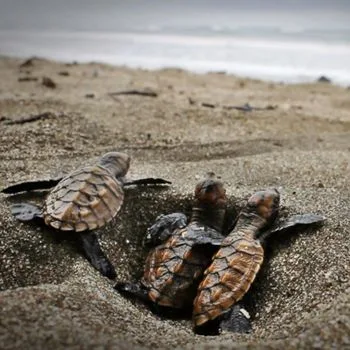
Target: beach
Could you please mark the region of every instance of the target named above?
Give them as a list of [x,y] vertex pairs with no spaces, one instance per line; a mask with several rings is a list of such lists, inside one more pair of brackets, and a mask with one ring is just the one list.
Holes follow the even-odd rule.
[[[160,188],[132,188],[126,191],[125,202],[117,218],[99,232],[102,245],[117,271],[116,282],[104,278],[83,258],[72,243],[44,227],[20,223],[11,216],[9,205],[21,200],[41,202],[41,195],[0,196],[0,343],[2,349],[37,349],[41,348],[72,349],[110,348],[117,349],[185,348],[190,349],[343,349],[350,346],[350,177],[350,89],[324,82],[290,84],[242,78],[222,72],[198,74],[175,68],[166,68],[158,70],[136,69],[97,63],[60,62],[37,58],[28,60],[2,56],[0,60],[0,189],[18,182],[61,176],[84,164],[91,164],[104,153],[115,150],[128,153],[132,158],[129,174],[130,178],[161,177],[172,181],[172,186]],[[263,268],[252,288],[250,300],[254,333],[247,335],[225,333],[215,338],[193,335],[190,320],[168,320],[155,315],[143,304],[127,300],[112,288],[117,281],[136,280],[141,274],[147,250],[142,244],[146,229],[159,214],[189,210],[196,182],[209,171],[215,172],[225,183],[232,207],[239,208],[255,190],[274,187],[280,191],[283,209],[288,215],[310,212],[324,215],[327,219],[323,226],[272,239]],[[114,94],[129,90],[147,92],[149,96]]]

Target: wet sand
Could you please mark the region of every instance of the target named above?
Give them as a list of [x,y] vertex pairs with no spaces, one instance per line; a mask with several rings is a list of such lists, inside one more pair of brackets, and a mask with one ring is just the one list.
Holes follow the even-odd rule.
[[[214,171],[225,182],[232,203],[238,206],[255,190],[276,186],[280,191],[285,212],[289,214],[311,212],[325,215],[328,219],[323,227],[274,238],[269,246],[266,262],[249,295],[254,331],[249,335],[223,334],[217,338],[193,335],[190,321],[163,319],[151,313],[144,305],[126,300],[112,289],[114,282],[100,276],[79,253],[73,243],[44,227],[19,223],[11,217],[8,207],[13,202],[25,199],[40,202],[40,197],[31,195],[10,197],[0,194],[0,343],[2,349],[33,349],[37,348],[84,349],[100,347],[118,349],[144,348],[249,349],[345,349],[350,345],[350,90],[324,83],[296,85],[277,84],[239,78],[219,73],[198,75],[176,69],[155,71],[135,70],[98,64],[66,64],[37,59],[25,67],[20,67],[23,60],[2,57],[0,61],[0,188],[22,181],[60,176],[83,164],[90,163],[107,151],[118,150],[128,152],[133,157],[129,177],[159,176],[171,180],[174,184],[168,189],[127,190],[125,203],[117,219],[100,231],[102,245],[116,268],[119,280],[133,280],[140,275],[146,252],[141,244],[146,228],[158,214],[183,210],[188,212],[195,182],[208,171]],[[157,97],[133,96],[110,96],[113,92],[136,89],[157,92]],[[248,112],[224,108],[246,104],[265,109]],[[43,86],[42,77],[50,77],[56,84],[55,88]],[[39,119],[22,123],[15,122],[42,113]]]

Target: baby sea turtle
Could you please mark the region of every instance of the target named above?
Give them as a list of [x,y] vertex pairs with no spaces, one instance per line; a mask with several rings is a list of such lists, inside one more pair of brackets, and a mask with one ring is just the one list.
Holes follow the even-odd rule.
[[194,329],[197,334],[217,334],[220,330],[225,330],[244,333],[251,330],[249,315],[241,306],[239,302],[248,291],[256,276],[264,259],[264,253],[263,244],[266,238],[273,233],[302,224],[307,225],[323,221],[324,217],[312,214],[296,215],[278,223],[264,231],[264,229],[273,223],[278,215],[280,195],[276,190],[266,190],[255,193],[248,201],[247,205],[241,212],[234,228],[222,242],[220,248],[213,257],[211,264],[204,273],[204,277],[198,288],[197,296],[194,301],[193,316]]
[[42,209],[30,203],[20,203],[12,205],[11,210],[14,216],[21,221],[29,221],[35,219],[42,219],[46,225],[61,231],[73,231],[80,242],[85,255],[92,265],[104,275],[112,279],[117,275],[113,266],[101,249],[96,234],[91,231],[100,228],[112,220],[118,214],[124,199],[123,187],[127,184],[166,183],[167,181],[160,179],[141,179],[127,183],[123,181],[130,164],[130,158],[127,154],[118,152],[109,152],[100,158],[95,165],[80,168],[72,172],[63,178],[54,180],[26,182],[9,187],[3,190],[4,193],[13,193],[56,186],[46,196]]
[[149,254],[146,260],[143,277],[140,282],[134,284],[130,283],[119,283],[114,287],[123,294],[134,296],[151,303],[157,311],[168,311],[172,309],[182,310],[192,306],[198,284],[205,269],[209,264],[212,256],[224,237],[221,233],[223,225],[227,202],[225,190],[222,183],[211,176],[195,186],[195,200],[190,221],[187,226],[184,214],[176,213],[159,217],[154,225],[149,229],[147,239],[153,242],[164,241],[160,245],[154,248]]

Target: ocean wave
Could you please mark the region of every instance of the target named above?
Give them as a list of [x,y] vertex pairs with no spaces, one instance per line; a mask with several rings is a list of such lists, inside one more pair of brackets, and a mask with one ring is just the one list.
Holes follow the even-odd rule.
[[24,57],[34,55],[65,61],[79,61],[83,62],[94,61],[152,69],[168,67],[177,67],[203,73],[210,71],[225,71],[233,74],[268,80],[290,82],[307,82],[315,80],[321,75],[326,75],[336,83],[344,85],[350,84],[350,44],[292,40],[284,41],[277,38],[242,37],[228,37],[220,35],[210,36],[202,36],[159,33],[155,27],[155,32],[149,33],[93,32],[76,32],[51,31],[42,32],[0,31],[0,53],[4,55],[12,55]]
[[350,27],[338,28],[331,28],[327,27],[321,28],[308,28],[300,26],[271,26],[267,25],[263,26],[256,26],[252,25],[246,26],[209,25],[193,26],[175,26],[163,25],[165,26],[127,27],[120,29],[134,33],[159,33],[177,35],[182,35],[203,36],[205,37],[218,35],[228,37],[235,37],[239,36],[244,37],[275,38],[279,38],[285,40],[300,40],[304,41],[313,40],[317,40],[331,42],[350,42]]

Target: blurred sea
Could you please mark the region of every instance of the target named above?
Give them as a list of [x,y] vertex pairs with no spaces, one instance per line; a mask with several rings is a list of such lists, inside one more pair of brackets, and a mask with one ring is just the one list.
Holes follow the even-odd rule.
[[346,22],[347,14],[339,14],[339,19],[333,14],[327,22],[323,20],[328,14],[320,15],[314,21],[307,19],[308,13],[300,21],[300,13],[279,12],[276,16],[271,15],[267,20],[262,20],[259,13],[235,12],[231,17],[222,9],[221,15],[214,11],[210,18],[210,10],[192,20],[190,16],[176,16],[167,21],[165,14],[170,15],[166,9],[147,10],[155,16],[139,13],[136,20],[131,8],[111,6],[88,6],[78,13],[79,6],[68,8],[63,12],[49,6],[42,6],[36,15],[35,10],[27,19],[23,13],[25,6],[22,0],[22,7],[17,9],[7,4],[11,20],[2,13],[0,17],[0,54],[23,57],[38,56],[59,60],[85,62],[94,61],[152,69],[167,67],[177,67],[197,72],[222,71],[242,76],[274,81],[295,82],[312,82],[322,75],[329,77],[334,82],[341,85],[350,85],[350,14]]

